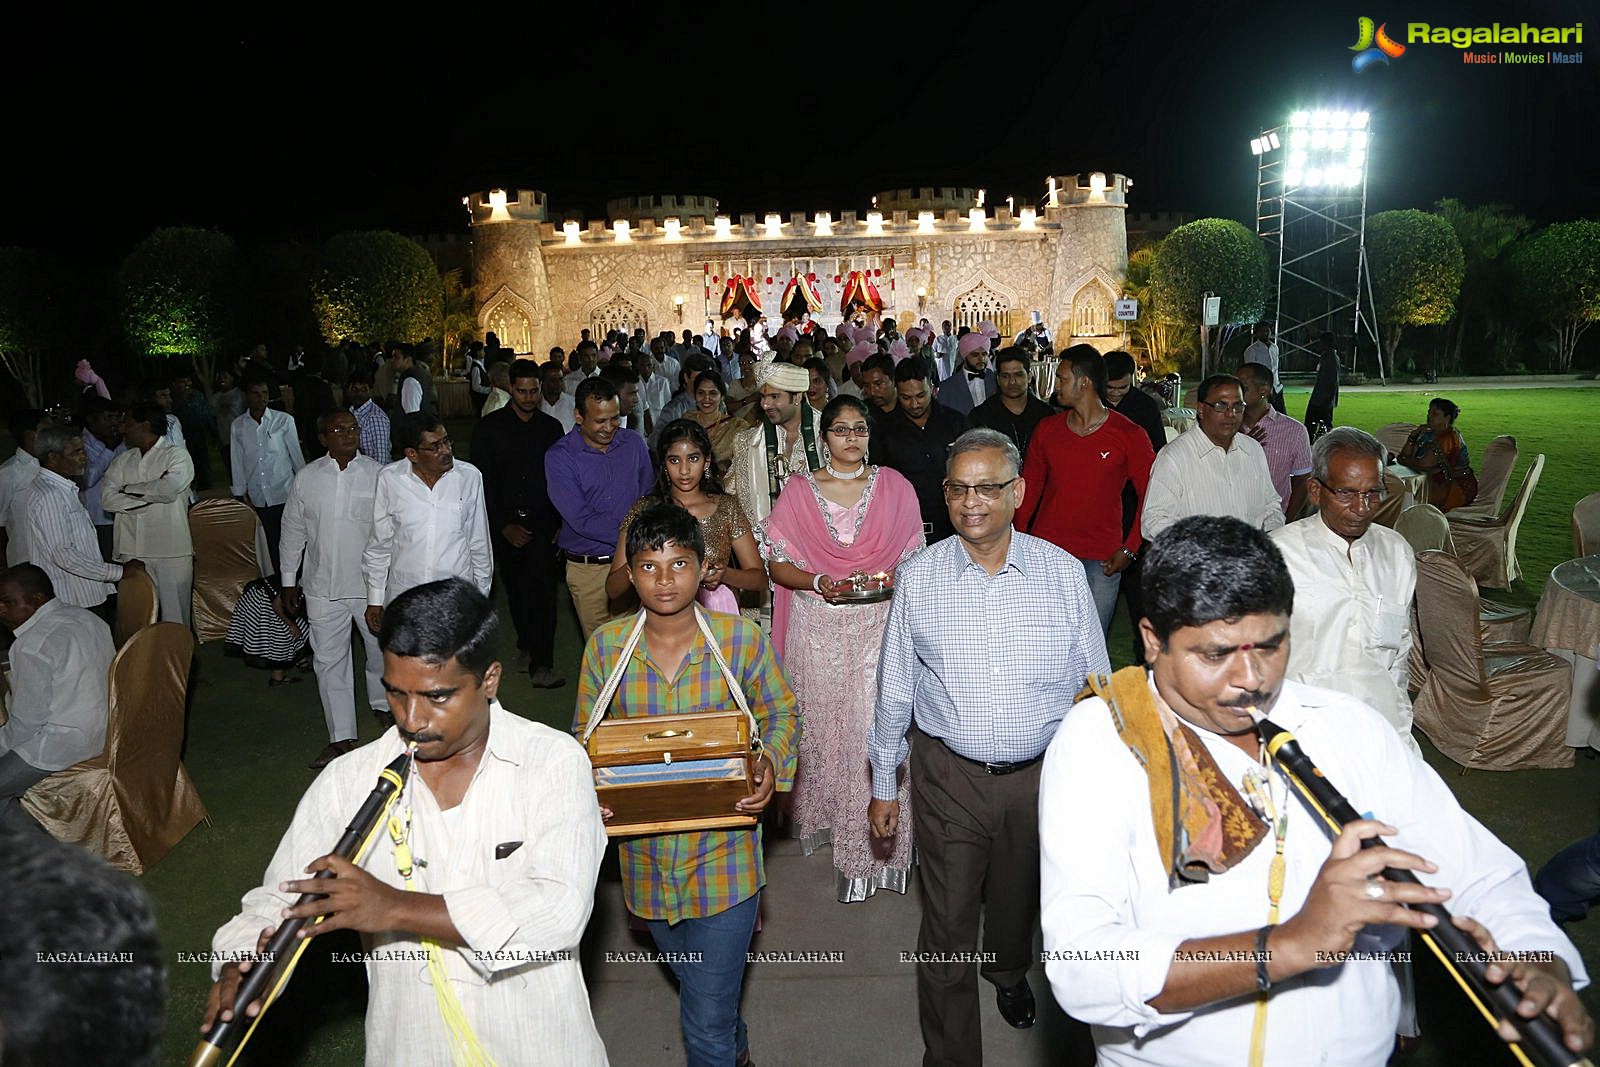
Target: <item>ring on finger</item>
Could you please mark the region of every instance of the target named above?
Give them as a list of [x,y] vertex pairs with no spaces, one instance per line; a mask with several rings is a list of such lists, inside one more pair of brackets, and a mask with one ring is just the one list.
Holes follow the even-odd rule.
[[1386,893],[1383,883],[1376,880],[1372,880],[1367,882],[1364,888],[1364,893],[1367,899],[1374,901],[1384,900]]

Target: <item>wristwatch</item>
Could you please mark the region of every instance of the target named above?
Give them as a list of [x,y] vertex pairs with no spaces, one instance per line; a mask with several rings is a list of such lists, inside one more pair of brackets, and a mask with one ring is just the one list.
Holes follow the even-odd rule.
[[1125,547],[1119,548],[1119,552],[1127,556],[1130,562],[1136,562],[1138,559],[1138,555]]

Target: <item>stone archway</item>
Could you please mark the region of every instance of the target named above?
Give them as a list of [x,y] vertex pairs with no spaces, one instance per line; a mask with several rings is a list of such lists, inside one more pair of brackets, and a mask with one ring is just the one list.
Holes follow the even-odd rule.
[[963,325],[976,330],[981,322],[987,320],[993,323],[1003,338],[1008,338],[1014,334],[1012,327],[1012,304],[1009,296],[990,286],[986,280],[981,280],[956,298],[952,315],[952,324],[958,331]]
[[532,353],[534,348],[534,331],[538,318],[532,305],[505,285],[479,310],[479,326],[486,332],[493,332],[504,347],[521,354]]
[[637,329],[644,329],[649,336],[648,313],[643,303],[619,288],[615,287],[591,302],[584,310],[591,336],[603,339],[610,330],[619,330],[631,334]]
[[1066,290],[1071,293],[1071,333],[1073,337],[1103,337],[1116,335],[1118,328],[1114,307],[1119,288],[1115,278],[1096,267],[1076,278]]

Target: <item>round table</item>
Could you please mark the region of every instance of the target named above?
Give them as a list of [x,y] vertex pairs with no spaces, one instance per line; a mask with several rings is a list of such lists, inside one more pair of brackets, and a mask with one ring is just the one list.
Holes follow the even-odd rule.
[[1596,685],[1600,656],[1600,555],[1590,555],[1565,562],[1553,569],[1538,606],[1529,641],[1573,663],[1572,697],[1567,740],[1568,746],[1600,748],[1600,686]]
[[1386,473],[1399,479],[1404,486],[1408,497],[1406,506],[1426,502],[1428,498],[1427,485],[1429,474],[1398,463],[1391,463],[1385,469]]

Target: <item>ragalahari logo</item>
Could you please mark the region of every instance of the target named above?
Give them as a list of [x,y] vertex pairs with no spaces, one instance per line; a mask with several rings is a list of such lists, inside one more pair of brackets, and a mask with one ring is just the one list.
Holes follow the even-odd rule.
[[1376,26],[1373,19],[1363,16],[1358,19],[1358,42],[1349,49],[1358,53],[1352,60],[1352,69],[1357,75],[1375,63],[1387,64],[1389,59],[1396,59],[1406,51],[1405,47],[1389,37],[1386,32],[1386,23]]

